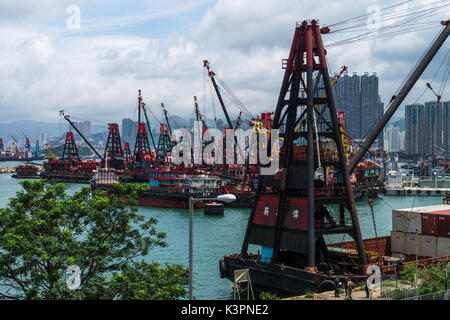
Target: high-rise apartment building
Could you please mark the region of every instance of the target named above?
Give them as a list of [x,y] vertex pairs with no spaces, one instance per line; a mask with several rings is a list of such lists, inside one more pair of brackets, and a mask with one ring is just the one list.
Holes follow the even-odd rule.
[[401,151],[401,140],[402,136],[399,128],[394,126],[389,126],[385,128],[384,137],[384,146],[386,151],[391,152],[397,152]]
[[[333,91],[335,98],[336,108],[340,111],[345,112],[346,116],[349,135],[354,139],[363,139],[370,130],[374,124],[383,113],[384,105],[380,100],[379,89],[379,83],[378,76],[374,72],[371,76],[367,72],[363,75],[358,77],[357,73],[353,73],[352,76],[346,75],[342,76],[334,86]],[[383,148],[383,132],[378,138],[377,147]]]
[[439,156],[448,154],[449,147],[449,136],[450,116],[449,111],[450,105],[450,101],[442,102],[431,101],[424,104],[407,105],[405,109],[406,132],[405,133],[405,145],[407,154],[419,154]]

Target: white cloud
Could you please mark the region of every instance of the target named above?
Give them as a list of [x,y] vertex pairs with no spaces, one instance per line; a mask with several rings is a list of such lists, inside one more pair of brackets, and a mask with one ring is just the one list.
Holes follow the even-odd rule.
[[[137,90],[142,88],[144,97],[155,114],[161,115],[160,102],[165,102],[170,113],[186,117],[193,115],[193,95],[199,96],[203,111],[204,74],[202,61],[208,58],[218,74],[253,113],[274,110],[282,79],[281,60],[288,55],[296,21],[306,18],[318,18],[322,24],[328,24],[365,13],[366,7],[376,1],[357,5],[348,0],[326,4],[326,9],[320,2],[276,1],[262,0],[257,5],[252,1],[225,1],[219,0],[196,25],[192,25],[189,32],[174,34],[162,39],[154,39],[132,35],[95,35],[88,33],[62,34],[49,27],[46,33],[43,26],[37,31],[32,25],[20,27],[13,23],[0,25],[0,103],[1,115],[0,122],[21,119],[57,120],[59,107],[64,107],[68,113],[96,121],[119,121],[124,117],[130,117],[136,104]],[[375,42],[362,42],[329,50],[330,72],[337,72],[342,65],[348,65],[350,72],[377,72],[380,78],[380,89],[383,101],[387,101],[424,50],[434,32],[418,32]],[[126,18],[91,20],[94,27],[127,25],[134,19]],[[180,15],[186,7],[198,5],[198,0],[172,10]],[[324,36],[325,42],[333,42],[337,39],[332,34]],[[238,111],[227,101],[230,112],[237,115]],[[222,116],[216,97],[217,115]],[[210,100],[207,116],[212,117]],[[35,14],[34,9],[22,16]],[[142,20],[151,17],[144,14]],[[206,90],[211,95],[211,87]]]

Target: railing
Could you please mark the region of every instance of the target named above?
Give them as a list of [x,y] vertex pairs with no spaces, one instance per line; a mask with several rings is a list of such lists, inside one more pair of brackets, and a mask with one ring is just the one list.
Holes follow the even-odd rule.
[[450,300],[450,290],[446,290],[448,291],[443,291],[432,293],[422,295],[416,296],[418,295],[408,297],[400,300]]

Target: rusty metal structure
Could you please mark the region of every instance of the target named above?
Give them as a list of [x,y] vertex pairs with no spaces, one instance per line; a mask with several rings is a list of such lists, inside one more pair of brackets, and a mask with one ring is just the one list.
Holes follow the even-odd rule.
[[69,132],[66,133],[66,137],[64,146],[63,147],[63,151],[61,159],[64,160],[68,160],[79,161],[80,159],[77,146],[76,145],[73,133],[69,131]]
[[122,147],[120,135],[119,128],[118,124],[114,123],[109,123],[108,126],[109,130],[107,140],[103,157],[105,162],[108,162],[108,167],[112,167],[116,169],[124,169],[124,152]]
[[[279,129],[282,142],[279,157],[279,169],[273,175],[260,175],[254,201],[240,254],[226,255],[220,262],[220,275],[233,280],[233,270],[249,269],[253,283],[257,286],[293,293],[303,293],[309,290],[320,291],[330,287],[334,276],[350,275],[354,280],[367,278],[367,266],[374,256],[366,250],[361,233],[352,187],[349,176],[363,157],[444,42],[450,32],[450,21],[443,21],[444,28],[393,98],[384,114],[375,124],[352,159],[348,162],[342,137],[342,133],[332,91],[325,50],[321,35],[329,32],[330,28],[320,28],[316,20],[297,23],[288,60],[283,60],[282,66],[285,71],[272,125],[272,129]],[[352,239],[352,253],[333,250],[333,244],[326,241],[328,235],[340,236],[349,235]],[[255,255],[248,252],[249,245],[261,246],[261,252]]]

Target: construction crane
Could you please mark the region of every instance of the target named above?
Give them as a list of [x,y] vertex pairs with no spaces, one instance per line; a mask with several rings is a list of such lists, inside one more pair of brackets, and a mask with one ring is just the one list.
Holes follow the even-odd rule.
[[65,114],[64,111],[65,110],[60,110],[59,113],[74,129],[86,143],[94,152],[99,158],[102,162],[104,159],[99,153],[84,136],[78,129],[75,125],[70,119],[70,116]]

